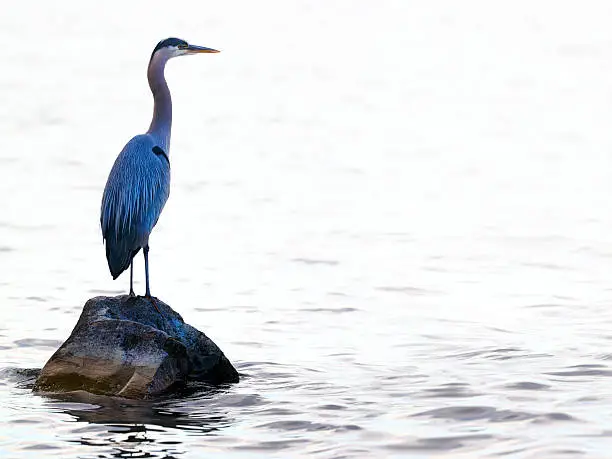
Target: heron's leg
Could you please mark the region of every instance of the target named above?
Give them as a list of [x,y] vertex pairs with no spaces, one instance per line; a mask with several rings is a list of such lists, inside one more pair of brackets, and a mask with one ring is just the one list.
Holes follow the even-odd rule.
[[143,251],[145,262],[145,270],[146,286],[146,290],[145,297],[149,299],[150,300],[157,311],[157,312],[161,314],[161,312],[158,307],[154,298],[150,295],[149,279],[148,256],[149,251],[149,247],[148,245],[144,247],[143,246]]
[[130,290],[129,295],[130,297],[134,297],[135,295],[133,288],[133,257],[130,266]]
[[149,270],[148,259],[149,247],[148,245],[144,247],[143,246],[143,251],[145,263],[145,269],[146,287],[146,291],[145,296],[148,298],[152,297],[151,296],[150,292],[149,279]]

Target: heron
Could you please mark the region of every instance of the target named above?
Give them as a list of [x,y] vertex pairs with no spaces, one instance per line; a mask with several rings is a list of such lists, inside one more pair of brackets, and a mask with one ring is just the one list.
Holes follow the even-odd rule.
[[164,74],[165,64],[172,58],[185,55],[204,53],[218,53],[215,49],[193,45],[179,38],[168,38],[159,42],[155,47],[149,60],[147,72],[148,82],[153,95],[154,105],[152,121],[147,132],[133,137],[124,147],[117,157],[111,170],[102,197],[100,221],[109,269],[114,281],[130,266],[130,296],[135,296],[133,286],[133,259],[142,248],[144,256],[146,287],[145,297],[151,300],[158,311],[150,291],[149,272],[149,235],[156,224],[169,196],[170,186],[170,158],[169,154],[172,118],[172,106],[171,95]]

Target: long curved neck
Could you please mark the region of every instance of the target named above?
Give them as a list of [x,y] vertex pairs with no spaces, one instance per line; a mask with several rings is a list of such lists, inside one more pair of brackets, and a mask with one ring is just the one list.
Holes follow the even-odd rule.
[[172,102],[170,92],[164,76],[164,71],[165,65],[168,59],[161,55],[154,55],[149,64],[147,75],[149,84],[154,98],[154,108],[152,121],[147,133],[154,137],[161,148],[168,154],[171,134],[172,114]]

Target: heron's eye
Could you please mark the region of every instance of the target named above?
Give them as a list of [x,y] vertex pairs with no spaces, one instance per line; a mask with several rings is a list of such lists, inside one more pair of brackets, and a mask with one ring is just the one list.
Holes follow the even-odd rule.
[[186,44],[179,44],[178,47],[180,49],[187,49],[188,45]]

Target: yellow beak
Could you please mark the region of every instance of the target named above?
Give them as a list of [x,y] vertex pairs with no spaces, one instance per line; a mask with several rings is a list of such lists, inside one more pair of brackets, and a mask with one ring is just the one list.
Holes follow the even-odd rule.
[[188,45],[186,49],[187,49],[188,53],[194,53],[192,54],[201,53],[216,53],[220,52],[220,51],[210,48],[193,45]]

